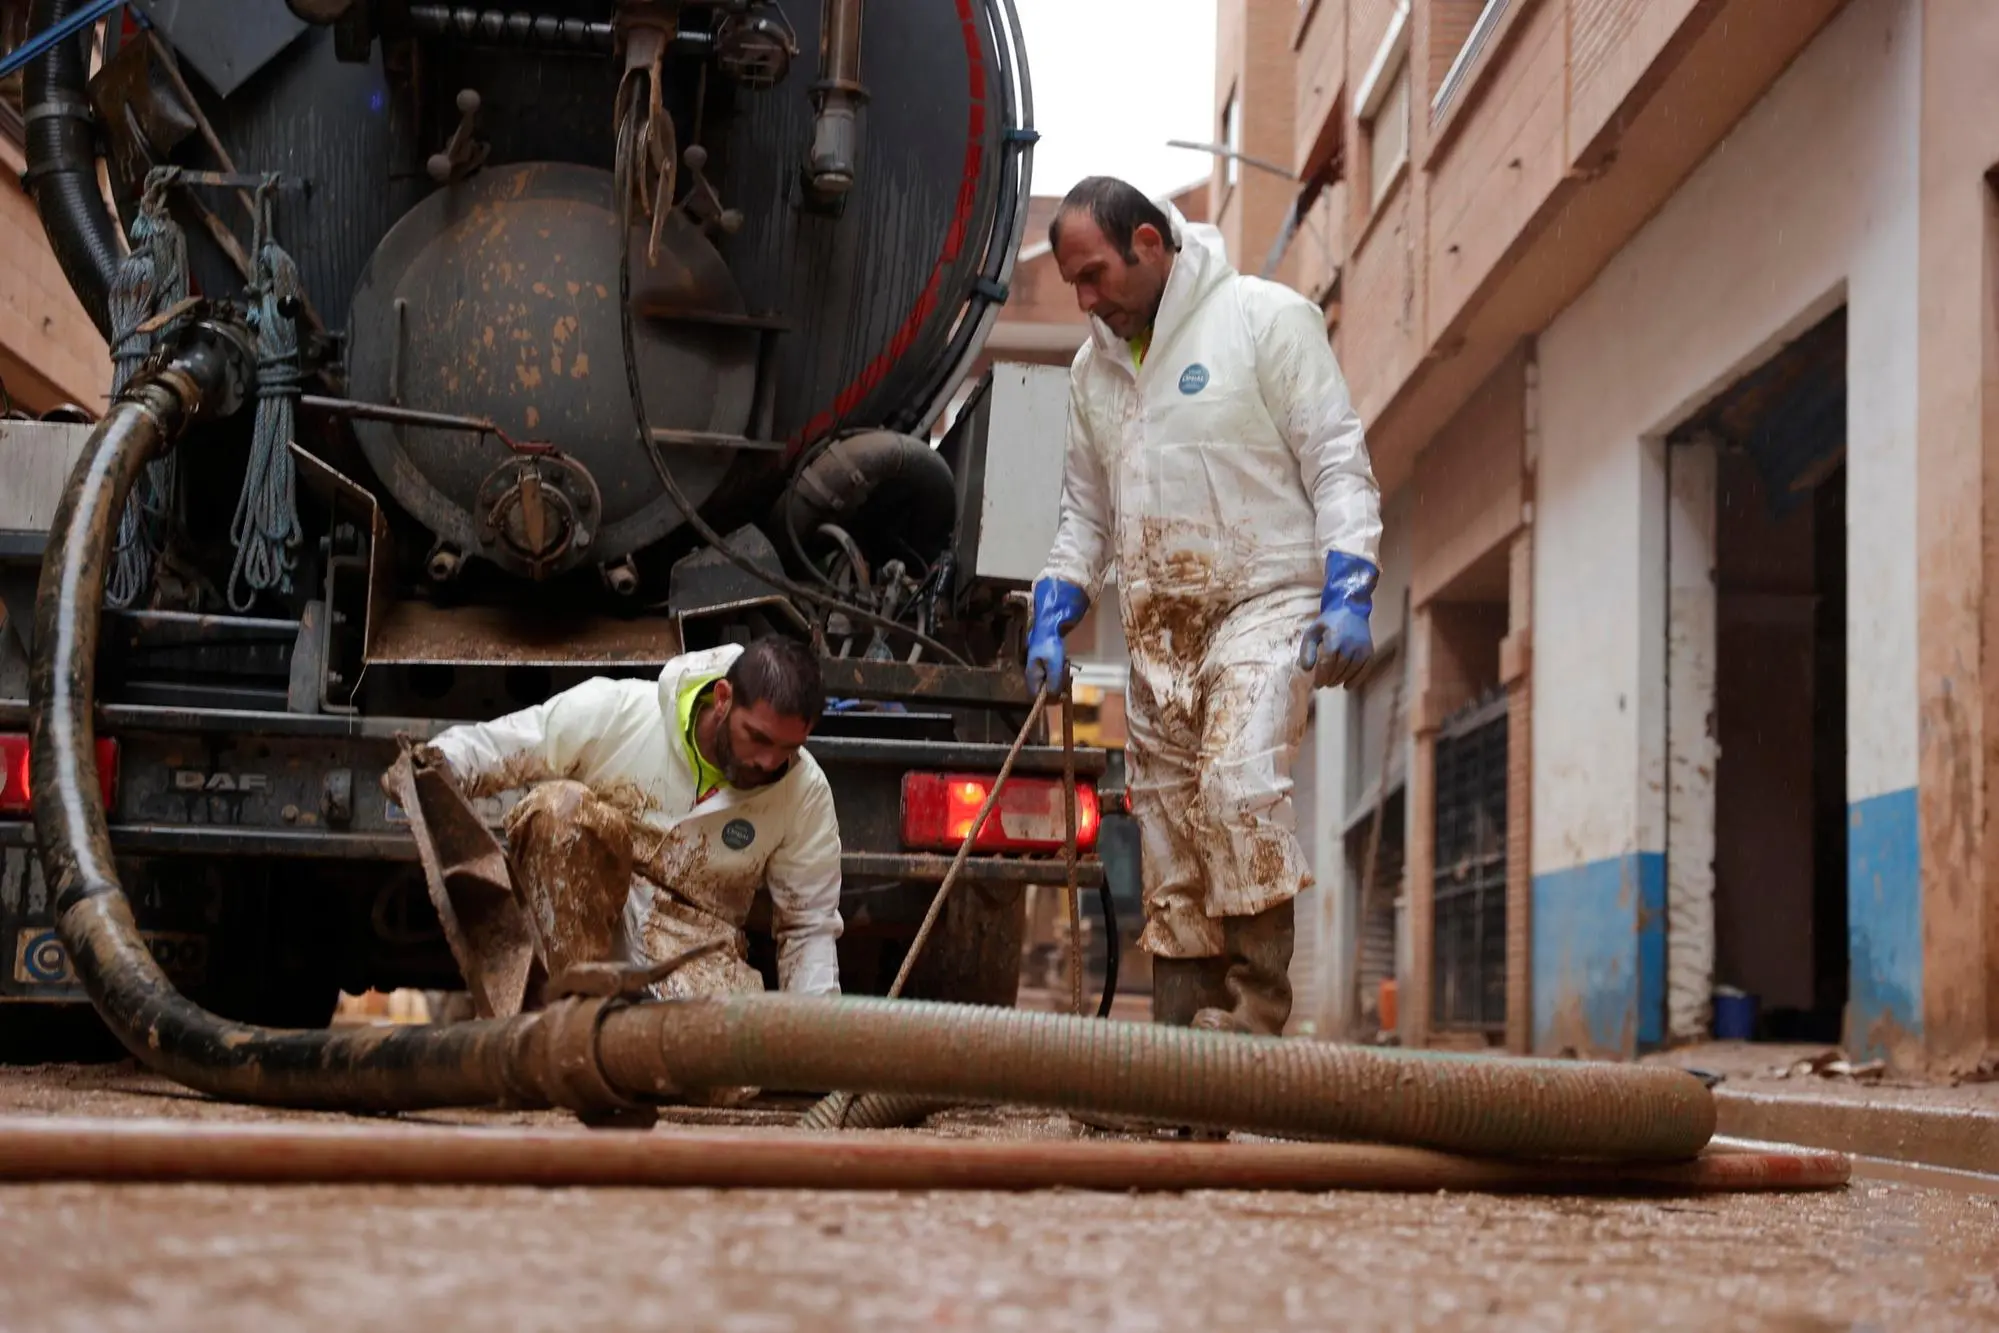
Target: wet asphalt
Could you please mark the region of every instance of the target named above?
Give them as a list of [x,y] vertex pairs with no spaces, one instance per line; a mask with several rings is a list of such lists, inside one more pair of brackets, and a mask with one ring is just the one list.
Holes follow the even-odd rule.
[[[0,1234],[10,1238],[0,1273],[0,1329],[325,1328],[716,1329],[758,1333],[826,1329],[1209,1330],[1257,1328],[1892,1329],[1999,1327],[1999,1182],[1864,1166],[1852,1187],[1821,1194],[1633,1199],[1360,1194],[859,1193],[37,1184],[0,1186]],[[0,1069],[0,1113],[266,1119],[273,1113],[201,1102],[126,1065]],[[942,1121],[935,1133],[1044,1138],[1081,1132],[1060,1116],[967,1114]],[[439,1116],[478,1123],[561,1123],[551,1116]]]

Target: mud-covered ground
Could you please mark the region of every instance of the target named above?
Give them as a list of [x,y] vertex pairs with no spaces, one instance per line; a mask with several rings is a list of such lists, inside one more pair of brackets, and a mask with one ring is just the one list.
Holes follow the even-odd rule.
[[[1999,1325],[1999,1194],[1866,1180],[1835,1194],[1634,1200],[1344,1194],[1027,1195],[410,1188],[0,1185],[0,1329],[550,1328],[728,1329],[756,1333],[829,1328],[1141,1329],[1450,1328],[1951,1329]],[[267,1114],[190,1099],[127,1066],[0,1069],[0,1113],[261,1119]],[[1059,1116],[963,1117],[941,1128],[949,1134],[1061,1135],[1079,1132]],[[555,1118],[454,1116],[458,1119],[560,1123]]]
[[[1646,1056],[1644,1061],[1722,1074],[1726,1088],[1739,1091],[1816,1098],[1836,1102],[1883,1102],[1935,1110],[1957,1110],[1999,1116],[1999,1073],[1981,1071],[1966,1075],[1885,1070],[1861,1064],[1859,1076],[1845,1071],[1857,1062],[1845,1061],[1843,1051],[1821,1045],[1784,1045],[1738,1042],[1714,1042]],[[1837,1056],[1844,1062],[1814,1070]]]

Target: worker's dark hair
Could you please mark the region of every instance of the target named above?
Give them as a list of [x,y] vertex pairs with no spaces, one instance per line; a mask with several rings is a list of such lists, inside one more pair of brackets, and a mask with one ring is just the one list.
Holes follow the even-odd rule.
[[767,701],[779,715],[816,722],[824,711],[825,701],[822,676],[817,656],[809,646],[795,639],[775,634],[752,641],[730,667],[726,675],[735,703],[748,708]]
[[1180,247],[1166,213],[1161,207],[1128,182],[1113,177],[1097,176],[1083,179],[1066,194],[1049,225],[1048,241],[1051,249],[1057,246],[1063,220],[1072,213],[1087,213],[1111,244],[1116,247],[1127,263],[1137,262],[1132,240],[1138,227],[1149,224],[1156,229],[1169,250],[1177,252]]

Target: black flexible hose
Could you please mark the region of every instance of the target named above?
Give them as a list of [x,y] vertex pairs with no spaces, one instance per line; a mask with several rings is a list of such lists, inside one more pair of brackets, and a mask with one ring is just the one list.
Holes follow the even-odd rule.
[[192,420],[228,412],[255,359],[245,337],[232,353],[224,336],[183,348],[166,366],[137,376],[90,434],[53,519],[38,592],[31,683],[31,787],[38,852],[54,900],[58,932],[92,1001],[114,1035],[151,1068],[192,1088],[221,1097],[267,1103],[364,1109],[483,1104],[532,1092],[509,1078],[510,1052],[532,1028],[518,1021],[377,1032],[280,1031],[228,1022],[180,995],[147,948],[118,879],[95,761],[94,684],[106,577],[118,519],[135,479],[149,461],[171,449]]
[[796,559],[830,587],[830,582],[812,565],[799,538],[800,531],[815,531],[825,522],[844,524],[867,506],[886,487],[901,487],[904,511],[949,511],[953,521],[943,533],[924,525],[913,513],[903,532],[941,549],[927,554],[910,551],[928,571],[947,550],[958,519],[955,477],[948,463],[925,441],[893,431],[872,430],[828,439],[825,448],[814,451],[812,461],[796,470],[780,497],[772,520],[783,528]]
[[[117,229],[99,189],[97,148],[91,108],[86,93],[85,36],[59,43],[24,69],[24,111],[27,170],[24,178],[64,276],[102,337],[111,338],[108,295],[121,256]],[[30,29],[39,32],[50,28],[81,7],[85,0],[35,0],[30,13]]]

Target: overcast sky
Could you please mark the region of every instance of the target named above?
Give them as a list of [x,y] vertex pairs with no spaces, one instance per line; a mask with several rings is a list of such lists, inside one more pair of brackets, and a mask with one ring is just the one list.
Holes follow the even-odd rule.
[[1043,134],[1034,158],[1033,191],[1037,194],[1061,194],[1082,177],[1094,174],[1118,175],[1156,197],[1208,176],[1213,162],[1207,155],[1164,146],[1169,139],[1213,142],[1216,0],[1016,0],[1028,48],[1037,127]]

